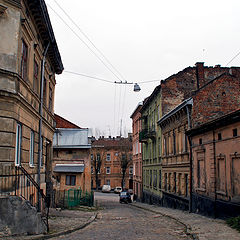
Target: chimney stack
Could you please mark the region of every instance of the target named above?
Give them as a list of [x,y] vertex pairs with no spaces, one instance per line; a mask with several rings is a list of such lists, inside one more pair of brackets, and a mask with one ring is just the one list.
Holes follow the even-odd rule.
[[204,62],[198,62],[194,65],[196,65],[196,71],[197,85],[197,89],[201,88],[205,83],[204,70]]

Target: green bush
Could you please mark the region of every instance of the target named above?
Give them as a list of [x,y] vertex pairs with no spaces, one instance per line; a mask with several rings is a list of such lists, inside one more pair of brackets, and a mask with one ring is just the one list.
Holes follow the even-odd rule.
[[240,216],[236,217],[235,217],[227,219],[227,224],[233,228],[238,230],[240,233]]

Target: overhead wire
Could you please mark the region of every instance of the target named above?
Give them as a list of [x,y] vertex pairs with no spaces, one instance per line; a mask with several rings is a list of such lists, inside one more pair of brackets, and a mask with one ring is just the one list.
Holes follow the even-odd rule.
[[69,15],[60,5],[56,0],[53,1],[57,4],[57,5],[64,13],[67,17],[77,28],[82,34],[91,44],[100,54],[105,60],[119,75],[122,79],[126,81],[124,77],[123,76],[109,60],[103,53],[98,47],[97,49],[97,47],[87,35],[75,22]]
[[98,58],[101,62],[115,77],[121,81],[123,80],[120,78],[119,77],[116,73],[114,73],[110,67],[94,52],[82,38],[81,40],[81,37],[77,34],[75,30],[69,26],[67,22],[54,10],[48,3],[47,5],[61,20],[77,37],[94,55]]
[[240,50],[229,62],[225,65],[226,67],[236,58],[240,55]]

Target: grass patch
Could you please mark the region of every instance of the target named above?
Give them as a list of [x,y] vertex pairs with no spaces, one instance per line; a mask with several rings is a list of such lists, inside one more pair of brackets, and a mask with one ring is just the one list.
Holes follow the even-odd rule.
[[229,226],[239,231],[240,233],[240,216],[236,217],[235,217],[227,219],[226,221]]

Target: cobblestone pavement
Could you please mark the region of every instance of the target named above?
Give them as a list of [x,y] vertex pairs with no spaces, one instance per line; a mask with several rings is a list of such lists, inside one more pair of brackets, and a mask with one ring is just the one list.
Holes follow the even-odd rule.
[[226,225],[225,221],[218,219],[214,219],[199,215],[200,214],[188,213],[188,212],[175,209],[161,207],[159,206],[146,204],[136,202],[138,203],[133,203],[133,207],[134,206],[150,210],[160,214],[166,215],[176,219],[184,224],[188,227],[188,232],[192,234],[196,239],[205,240],[240,240],[240,233]]
[[190,237],[186,234],[184,225],[168,217],[138,208],[131,206],[131,204],[120,204],[118,201],[118,195],[108,194],[96,193],[95,199],[97,200],[98,205],[103,206],[104,210],[100,211],[96,220],[92,224],[81,230],[64,236],[58,237],[52,239],[86,239],[90,240],[98,239],[96,240],[116,239],[120,240],[127,239],[136,239],[143,240],[149,239],[153,240],[157,239],[159,240],[163,239],[164,240],[168,239],[171,240],[190,239]]

